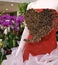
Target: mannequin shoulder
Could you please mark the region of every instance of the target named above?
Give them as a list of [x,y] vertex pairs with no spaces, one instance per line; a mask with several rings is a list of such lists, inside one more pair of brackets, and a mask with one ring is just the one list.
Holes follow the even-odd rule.
[[32,2],[28,4],[27,9],[27,10],[32,8],[34,4],[34,2]]
[[27,9],[27,10],[30,9],[31,4],[32,3],[28,4]]
[[32,2],[28,5],[27,10],[32,8],[36,9],[37,8],[49,8],[54,9],[58,9],[58,0],[38,0],[33,2]]

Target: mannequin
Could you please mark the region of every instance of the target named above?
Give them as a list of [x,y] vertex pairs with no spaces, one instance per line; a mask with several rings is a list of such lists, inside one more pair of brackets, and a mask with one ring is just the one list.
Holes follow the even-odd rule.
[[[58,0],[53,0],[55,1],[51,0],[38,0],[34,2],[33,2],[28,5],[27,10],[30,9],[34,8],[32,9],[39,9],[37,8],[42,9],[47,9],[45,8],[52,9],[56,9],[54,10],[58,11],[57,7],[58,9]],[[28,27],[27,29],[25,22],[24,25],[25,23],[25,28],[23,33],[22,36],[18,50],[16,54],[16,57],[18,55],[19,51],[23,50],[23,49],[25,45],[25,41],[23,41],[25,38],[26,40],[29,34]],[[35,6],[35,4],[36,4],[36,5]],[[25,36],[25,34],[26,34],[26,35]]]

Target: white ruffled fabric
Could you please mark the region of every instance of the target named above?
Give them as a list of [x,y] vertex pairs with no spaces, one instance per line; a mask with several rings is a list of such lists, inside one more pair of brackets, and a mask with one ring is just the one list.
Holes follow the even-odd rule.
[[23,53],[24,52],[20,51],[17,57],[15,57],[15,56],[17,49],[15,50],[13,50],[12,54],[7,56],[7,60],[3,60],[2,64],[0,65],[58,65],[58,44],[56,49],[54,49],[49,55],[48,53],[44,55],[32,56],[30,53],[29,56],[29,60],[28,60],[24,62],[23,61]]

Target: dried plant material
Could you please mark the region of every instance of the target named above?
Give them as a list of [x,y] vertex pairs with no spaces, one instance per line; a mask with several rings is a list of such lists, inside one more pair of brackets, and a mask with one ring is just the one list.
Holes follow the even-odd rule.
[[35,42],[36,42],[40,40],[41,40],[41,38],[49,34],[54,27],[55,27],[55,23],[54,20],[56,17],[55,13],[56,11],[55,10],[47,9],[43,9],[43,11],[39,12],[37,12],[37,11],[33,9],[30,9],[26,11],[25,18],[26,23],[28,28],[30,32],[30,35],[34,36],[31,38],[33,39],[28,39],[24,41]]

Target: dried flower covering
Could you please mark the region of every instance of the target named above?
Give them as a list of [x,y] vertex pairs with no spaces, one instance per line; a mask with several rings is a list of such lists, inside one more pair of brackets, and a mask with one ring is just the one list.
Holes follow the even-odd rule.
[[47,9],[43,9],[43,11],[39,12],[33,9],[30,9],[26,11],[25,18],[26,23],[28,28],[30,32],[30,36],[31,34],[33,36],[32,39],[27,39],[26,41],[32,42],[36,42],[41,40],[41,38],[49,34],[51,31],[55,26],[55,22],[53,21],[56,17],[55,13],[56,11],[55,10]]

